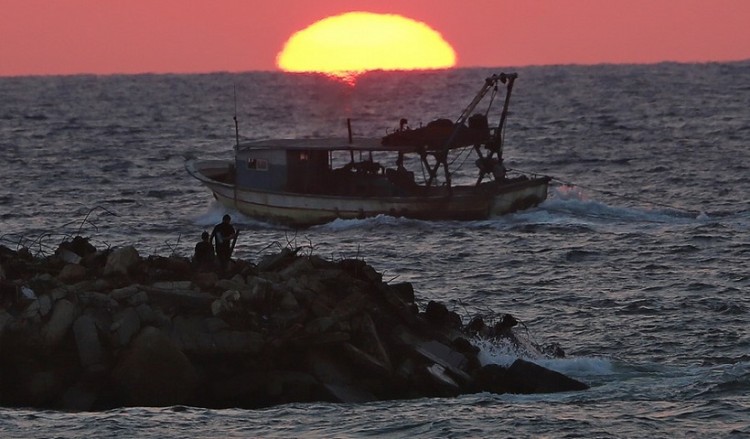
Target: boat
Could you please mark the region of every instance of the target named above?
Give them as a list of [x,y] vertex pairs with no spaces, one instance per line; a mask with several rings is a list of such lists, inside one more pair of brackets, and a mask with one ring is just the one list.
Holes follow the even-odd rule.
[[[347,119],[348,135],[339,138],[273,139],[240,142],[237,120],[235,115],[236,141],[233,160],[190,160],[185,163],[187,172],[208,187],[219,202],[251,218],[296,227],[306,227],[327,223],[336,219],[355,219],[385,215],[423,220],[480,220],[533,207],[546,200],[550,177],[517,172],[506,168],[503,161],[503,140],[511,93],[517,73],[499,73],[486,78],[478,93],[456,120],[438,119],[422,127],[409,129],[407,119],[401,119],[398,127],[381,138],[352,137],[351,121]],[[488,98],[494,103],[505,92],[498,125],[490,127],[488,113],[474,113],[480,102]],[[468,172],[457,166],[472,161],[476,168]]]

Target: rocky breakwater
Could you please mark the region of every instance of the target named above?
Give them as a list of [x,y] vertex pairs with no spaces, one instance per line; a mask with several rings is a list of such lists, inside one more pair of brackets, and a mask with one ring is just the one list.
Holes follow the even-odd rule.
[[470,392],[527,393],[585,390],[586,384],[522,359],[507,367],[480,364],[474,337],[480,335],[518,341],[513,332],[514,319],[509,316],[491,327],[478,317],[464,325],[460,316],[434,301],[421,310],[415,303],[414,291],[410,283],[386,283],[372,267],[357,259],[331,261],[287,248],[253,263],[235,259],[225,275],[194,270],[189,259],[181,257],[141,257],[133,246],[99,251],[81,237],[62,243],[53,256],[33,256],[27,249],[13,250],[0,245],[0,405],[75,410],[100,410],[123,406],[261,407],[283,403],[316,401],[355,402],[435,396],[452,396]]

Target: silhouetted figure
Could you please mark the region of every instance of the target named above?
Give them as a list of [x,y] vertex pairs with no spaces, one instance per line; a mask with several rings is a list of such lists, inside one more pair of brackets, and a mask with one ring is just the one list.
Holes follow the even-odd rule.
[[211,243],[209,233],[204,231],[201,236],[201,241],[196,244],[193,259],[193,266],[199,271],[203,271],[212,270],[215,266],[216,259],[213,245]]
[[223,216],[222,222],[215,226],[210,236],[210,240],[215,241],[215,246],[217,258],[220,266],[222,270],[226,270],[233,250],[233,240],[235,240],[237,236],[237,232],[231,224],[231,218],[228,214]]

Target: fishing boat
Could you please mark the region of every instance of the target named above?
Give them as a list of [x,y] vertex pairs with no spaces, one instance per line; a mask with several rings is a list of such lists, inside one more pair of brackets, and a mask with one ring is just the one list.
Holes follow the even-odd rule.
[[[536,206],[546,199],[550,177],[519,173],[506,169],[503,160],[503,140],[511,93],[518,74],[500,73],[487,78],[477,94],[456,120],[438,119],[422,127],[409,129],[407,119],[401,119],[398,127],[381,138],[357,138],[352,136],[351,122],[347,120],[348,136],[339,138],[293,139],[275,139],[240,142],[238,128],[233,160],[192,160],[185,162],[186,170],[210,189],[217,200],[249,217],[295,227],[304,227],[326,223],[336,219],[354,219],[385,215],[425,220],[479,220]],[[487,97],[494,103],[505,91],[498,124],[490,126],[488,113],[475,113],[477,106]],[[470,162],[476,168],[470,173],[453,167]]]

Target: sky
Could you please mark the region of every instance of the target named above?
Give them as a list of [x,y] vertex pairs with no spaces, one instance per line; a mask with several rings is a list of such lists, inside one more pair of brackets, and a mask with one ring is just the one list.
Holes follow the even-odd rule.
[[750,59],[750,0],[308,0],[0,0],[0,76],[79,74],[187,73],[257,71],[275,71],[277,55],[291,35],[324,18],[352,11],[396,14],[425,23],[438,32],[456,50],[456,67],[517,67],[526,65],[735,61]]

